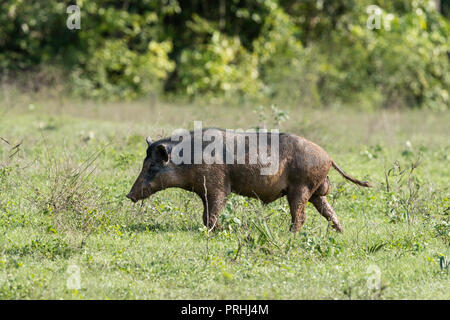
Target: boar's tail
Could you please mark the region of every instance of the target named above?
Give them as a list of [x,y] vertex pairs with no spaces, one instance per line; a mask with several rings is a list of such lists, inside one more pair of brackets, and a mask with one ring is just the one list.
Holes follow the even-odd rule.
[[343,177],[358,185],[365,187],[372,187],[372,186],[369,182],[365,181],[361,181],[354,178],[346,174],[343,170],[339,168],[337,164],[332,160],[332,164],[333,168],[337,170]]

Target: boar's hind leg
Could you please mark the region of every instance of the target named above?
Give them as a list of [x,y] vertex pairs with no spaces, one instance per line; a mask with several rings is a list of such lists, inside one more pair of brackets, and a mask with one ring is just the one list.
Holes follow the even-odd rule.
[[219,227],[217,222],[219,213],[224,206],[226,202],[226,194],[219,193],[215,195],[208,195],[208,199],[202,198],[204,207],[203,217],[203,221],[205,226],[212,231],[217,229]]
[[342,232],[342,227],[338,219],[336,214],[331,206],[328,202],[326,196],[321,196],[314,194],[309,201],[311,202],[320,213],[323,216],[329,221],[331,221],[334,229],[339,232]]
[[292,217],[292,224],[290,228],[290,232],[297,232],[302,226],[306,218],[305,213],[305,208],[308,201],[311,195],[309,188],[305,187],[294,187],[289,189],[287,195],[288,200],[290,208],[290,212]]

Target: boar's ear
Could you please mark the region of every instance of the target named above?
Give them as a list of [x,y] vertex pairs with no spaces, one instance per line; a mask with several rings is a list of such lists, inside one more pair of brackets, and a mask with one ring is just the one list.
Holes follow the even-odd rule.
[[167,162],[169,157],[168,152],[165,146],[166,145],[161,144],[159,146],[158,144],[155,150],[155,156],[156,160],[160,161]]
[[150,137],[148,136],[146,139],[146,141],[149,147],[152,143],[153,143]]

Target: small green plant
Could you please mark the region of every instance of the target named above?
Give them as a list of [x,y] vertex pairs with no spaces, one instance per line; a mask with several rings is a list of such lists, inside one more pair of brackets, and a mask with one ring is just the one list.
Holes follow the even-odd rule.
[[105,219],[102,218],[103,212],[98,209],[102,198],[102,193],[90,187],[90,177],[96,169],[95,162],[105,149],[103,148],[91,154],[78,165],[74,165],[70,159],[61,160],[57,161],[52,155],[48,154],[46,166],[47,179],[46,188],[32,188],[34,194],[29,200],[37,202],[43,214],[52,218],[52,228],[57,232],[59,231],[72,233],[80,230],[87,237],[90,233],[94,232]]
[[280,247],[272,232],[265,219],[258,219],[256,220],[252,220],[251,223],[257,232],[257,235],[256,244],[260,246],[262,250],[266,252],[270,252],[269,246],[273,246],[279,249]]
[[278,108],[277,105],[271,105],[271,109],[273,117],[273,123],[275,127],[279,127],[281,124],[289,119],[289,116],[287,112]]
[[133,153],[129,152],[122,152],[115,157],[115,167],[126,167],[131,165],[136,159],[135,155]]
[[440,237],[446,244],[449,244],[450,242],[450,222],[448,221],[443,220],[436,223],[435,223],[434,227],[436,236]]
[[280,128],[281,124],[289,119],[289,115],[288,112],[278,108],[278,106],[273,103],[270,107],[270,113],[266,111],[263,106],[259,106],[252,111],[258,116],[258,124],[257,129],[267,129],[267,121],[271,120],[270,121],[269,125],[275,128]]
[[371,254],[375,253],[382,249],[386,244],[385,242],[379,242],[372,245],[367,248],[367,252]]
[[450,269],[450,260],[444,256],[440,256],[439,260],[439,264],[441,271],[444,271],[448,273]]
[[427,200],[424,198],[422,190],[422,183],[415,174],[416,169],[417,169],[422,161],[419,157],[415,162],[411,163],[409,167],[402,167],[399,162],[395,161],[392,167],[385,174],[385,192],[386,206],[385,211],[391,222],[407,221],[409,223],[413,223],[416,216],[422,212]]
[[68,244],[61,239],[57,238],[48,239],[38,238],[22,246],[15,245],[7,250],[8,254],[19,256],[33,255],[37,254],[50,259],[55,259],[59,257],[68,258],[72,254],[73,250]]
[[333,237],[329,236],[330,237],[325,238],[318,236],[311,235],[305,232],[302,232],[302,241],[300,247],[307,253],[311,255],[317,255],[320,257],[324,258],[328,257],[337,256],[342,253],[344,249],[342,245]]

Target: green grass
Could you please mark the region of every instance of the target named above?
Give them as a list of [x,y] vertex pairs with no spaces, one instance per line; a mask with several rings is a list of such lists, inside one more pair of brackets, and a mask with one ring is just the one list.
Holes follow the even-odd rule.
[[[450,259],[449,182],[449,113],[432,113],[414,110],[364,113],[345,109],[313,110],[278,106],[289,113],[289,121],[279,121],[268,108],[254,112],[255,106],[202,106],[143,102],[108,104],[85,103],[58,98],[48,99],[25,95],[3,97],[0,107],[0,136],[10,143],[0,140],[0,298],[5,299],[390,299],[450,299],[450,271],[440,263],[441,259]],[[262,125],[302,135],[322,146],[345,171],[358,178],[371,180],[376,185],[373,189],[360,188],[344,180],[334,171],[329,172],[334,189],[329,197],[344,228],[342,235],[334,232],[312,206],[308,205],[305,226],[295,235],[288,232],[290,220],[286,198],[264,206],[256,200],[232,195],[220,218],[224,231],[208,234],[201,222],[202,202],[193,194],[177,189],[166,190],[141,203],[133,204],[125,198],[140,169],[145,153],[145,136],[159,137],[169,135],[174,128],[192,128],[194,120],[203,120],[204,125],[246,129]],[[79,268],[82,287],[78,290],[68,288],[69,268],[73,264]],[[380,271],[380,287],[367,286],[374,276],[372,266]],[[419,158],[421,163],[410,173],[410,168]],[[389,191],[386,185],[386,175],[389,171]],[[20,147],[12,148],[22,140]]]

